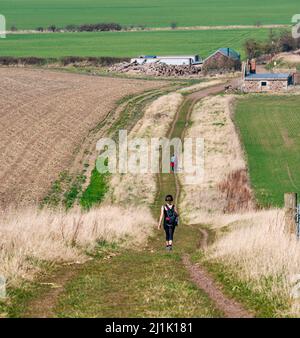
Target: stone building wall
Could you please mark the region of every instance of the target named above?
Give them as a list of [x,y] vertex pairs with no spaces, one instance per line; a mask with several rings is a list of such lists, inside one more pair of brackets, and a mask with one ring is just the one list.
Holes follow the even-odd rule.
[[222,54],[221,52],[217,52],[217,53],[211,56],[205,60],[202,67],[203,71],[213,71],[215,70],[224,71],[228,70],[233,71],[237,71],[241,70],[241,61],[239,60],[235,60]]
[[[264,81],[260,80],[245,80],[243,81],[242,90],[245,92],[276,92],[283,91],[288,89],[288,82],[285,80],[268,80]],[[261,83],[266,81],[267,85],[262,87]]]

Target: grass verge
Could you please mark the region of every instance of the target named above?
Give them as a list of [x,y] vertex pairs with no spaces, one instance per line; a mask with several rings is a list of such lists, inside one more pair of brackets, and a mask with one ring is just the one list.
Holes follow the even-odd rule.
[[[235,271],[221,263],[221,262],[205,259],[205,254],[200,261],[220,285],[222,285],[224,292],[230,297],[237,300],[249,310],[255,313],[255,317],[266,318],[274,318],[278,317],[278,312],[288,310],[289,300],[276,297],[271,297],[266,293],[262,291],[257,291],[257,289],[253,283],[240,280],[237,276]],[[272,282],[271,278],[265,278],[261,283],[260,288],[263,284],[266,289],[271,288]]]

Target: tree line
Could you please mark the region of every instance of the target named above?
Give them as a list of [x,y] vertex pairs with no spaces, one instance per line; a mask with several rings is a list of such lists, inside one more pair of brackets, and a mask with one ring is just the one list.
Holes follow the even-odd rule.
[[263,41],[252,39],[246,41],[244,46],[246,55],[250,59],[254,58],[258,58],[265,55],[272,55],[283,52],[288,52],[296,50],[300,48],[300,38],[293,38],[291,31],[283,31],[277,34],[271,28],[267,41]]

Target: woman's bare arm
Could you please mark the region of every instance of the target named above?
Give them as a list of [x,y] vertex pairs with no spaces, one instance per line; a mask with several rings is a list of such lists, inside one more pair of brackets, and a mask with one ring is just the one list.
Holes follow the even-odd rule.
[[164,208],[162,205],[161,209],[160,220],[159,218],[158,229],[162,228],[161,227],[161,225],[164,213]]

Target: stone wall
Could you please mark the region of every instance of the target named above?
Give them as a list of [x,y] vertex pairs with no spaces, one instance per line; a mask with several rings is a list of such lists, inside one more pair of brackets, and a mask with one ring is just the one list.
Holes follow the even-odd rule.
[[241,70],[241,61],[239,60],[235,60],[222,54],[221,52],[217,52],[217,53],[211,56],[205,60],[202,68],[204,72],[217,71],[237,71]]
[[[266,81],[256,80],[245,80],[243,81],[242,90],[245,92],[275,92],[284,91],[288,89],[288,82],[285,80],[270,80]],[[267,86],[261,86],[262,81],[263,82],[267,82]]]

